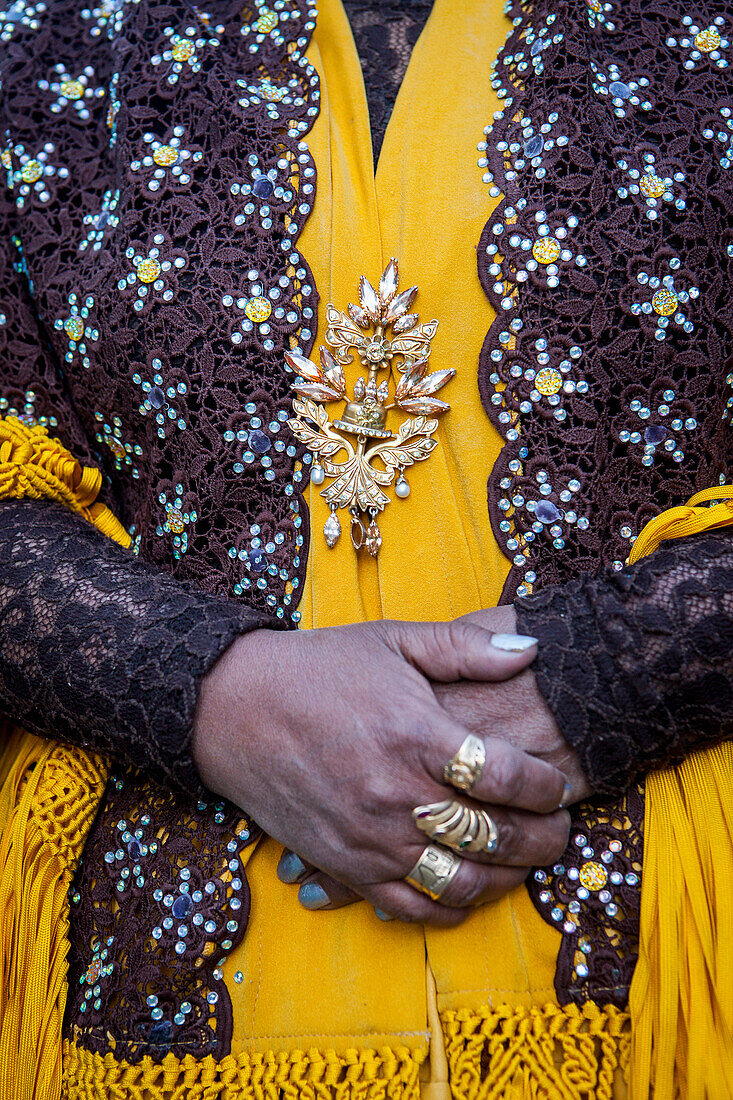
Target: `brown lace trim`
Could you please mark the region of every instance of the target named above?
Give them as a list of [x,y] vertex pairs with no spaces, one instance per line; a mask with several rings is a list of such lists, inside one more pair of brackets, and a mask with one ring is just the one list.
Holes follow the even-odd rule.
[[[674,4],[656,3],[652,20],[642,1],[537,0],[509,5],[513,28],[494,68],[492,83],[504,105],[479,147],[485,183],[502,200],[481,236],[478,274],[497,315],[481,353],[479,384],[486,411],[506,442],[489,480],[488,497],[493,530],[512,566],[503,594],[505,600],[608,567],[620,571],[637,534],[652,515],[687,498],[695,489],[728,479],[727,403],[733,326],[731,315],[730,136],[733,103],[730,39],[733,15],[729,3],[682,13]],[[559,1000],[625,1004],[637,949],[642,798],[632,790],[620,805],[583,807],[575,811],[570,849],[557,868],[538,871],[528,887],[539,912],[563,933],[556,978]],[[604,872],[584,871],[590,886],[579,885],[586,864],[598,864]]]

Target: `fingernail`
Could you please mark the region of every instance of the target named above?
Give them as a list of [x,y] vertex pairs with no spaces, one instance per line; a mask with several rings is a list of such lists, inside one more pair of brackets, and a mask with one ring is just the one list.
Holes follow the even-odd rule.
[[512,652],[523,652],[530,648],[538,643],[538,638],[529,636],[501,633],[493,633],[491,639],[491,645],[495,648],[505,651]]
[[330,900],[326,893],[319,884],[312,882],[308,882],[301,886],[298,893],[299,902],[307,909],[312,910],[318,910],[329,904]]
[[570,804],[572,796],[572,784],[567,780],[564,786],[563,793],[559,808],[563,809]]
[[395,919],[380,909],[375,907],[374,911],[376,915],[381,921],[388,922]]
[[292,884],[298,881],[306,871],[306,867],[300,858],[293,852],[285,852],[281,858],[277,867],[277,875],[280,880],[287,884]]

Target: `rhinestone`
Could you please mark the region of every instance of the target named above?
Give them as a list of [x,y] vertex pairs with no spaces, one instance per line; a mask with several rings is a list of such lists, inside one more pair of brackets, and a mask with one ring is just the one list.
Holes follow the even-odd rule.
[[609,85],[609,90],[612,96],[624,100],[629,99],[632,93],[630,88],[626,83],[619,81],[612,81]]
[[535,517],[543,524],[552,524],[557,522],[562,519],[562,515],[556,505],[550,501],[545,500],[541,500],[537,502],[535,509]]
[[160,263],[156,260],[152,258],[148,258],[141,261],[137,268],[137,276],[140,281],[146,284],[152,283],[160,276],[162,269]]
[[534,242],[532,249],[533,256],[540,264],[547,265],[553,263],[559,256],[561,251],[561,247],[557,239],[551,236],[547,236],[541,238]]
[[253,323],[261,323],[267,321],[272,312],[272,307],[270,303],[267,299],[260,296],[255,296],[248,301],[245,307],[245,314]]
[[709,27],[696,34],[694,41],[696,48],[702,52],[709,53],[719,48],[721,44],[721,37],[718,31],[713,27]]
[[85,327],[82,318],[78,316],[70,316],[64,323],[64,330],[71,340],[78,341],[83,337]]
[[668,317],[674,313],[678,306],[678,297],[676,293],[666,288],[662,288],[653,295],[651,302],[652,307],[659,316]]
[[168,167],[176,164],[179,158],[178,150],[174,146],[167,144],[161,144],[153,153],[153,160],[156,165],[163,167]]
[[180,894],[174,901],[172,907],[172,913],[175,918],[180,920],[186,918],[191,912],[193,908],[193,903],[190,897],[186,894]]
[[607,873],[602,864],[592,861],[584,864],[581,868],[579,874],[580,881],[586,889],[596,891],[601,890],[607,881]]
[[156,409],[160,409],[163,405],[165,401],[165,395],[163,389],[157,385],[153,385],[149,391],[147,397],[151,406]]
[[544,145],[543,138],[539,135],[534,135],[525,142],[523,146],[524,155],[529,159],[532,159],[537,156],[543,151]]
[[650,425],[645,429],[644,436],[646,443],[656,446],[663,442],[666,438],[668,433],[666,427],[662,425]]
[[278,24],[279,18],[276,13],[264,8],[258,20],[253,25],[255,30],[260,33],[268,33],[273,30]]
[[140,858],[142,851],[139,841],[133,838],[128,842],[127,847],[128,854],[130,858],[136,861]]
[[66,80],[61,82],[60,87],[60,94],[67,99],[74,101],[83,98],[84,94],[84,86],[80,80]]
[[21,169],[21,177],[25,183],[34,183],[42,176],[43,172],[42,166],[38,160],[33,159],[26,162]]
[[195,53],[195,48],[193,43],[188,40],[181,40],[174,45],[171,52],[171,55],[174,61],[181,62],[188,61]]
[[535,380],[535,387],[543,396],[550,396],[556,394],[562,387],[562,379],[560,373],[554,368],[545,367],[537,373]]
[[254,194],[262,198],[268,198],[272,196],[274,189],[272,181],[267,176],[262,176],[255,179],[252,189]]
[[662,196],[666,190],[666,186],[663,180],[657,175],[651,173],[647,173],[641,176],[639,183],[639,190],[648,198],[658,198]]
[[267,435],[261,430],[254,430],[249,433],[249,444],[252,450],[259,454],[265,454],[271,447],[271,441]]

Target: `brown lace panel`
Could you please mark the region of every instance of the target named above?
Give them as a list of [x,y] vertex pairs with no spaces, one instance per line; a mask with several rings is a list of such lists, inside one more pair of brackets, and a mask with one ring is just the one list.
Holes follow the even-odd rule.
[[315,197],[315,168],[304,139],[319,109],[318,77],[303,54],[315,23],[307,0],[274,9],[229,1],[209,9],[182,1],[133,3],[90,10],[63,0],[38,10],[37,18],[6,25],[9,40],[1,58],[4,150],[19,258],[49,358],[41,364],[31,351],[0,379],[5,402],[63,427],[72,408],[98,462],[105,469],[120,511],[143,557],[162,568],[248,602],[289,622],[298,620],[297,606],[306,566],[308,527],[301,491],[309,457],[288,431],[289,379],[282,350],[296,346],[307,352],[315,337],[317,297],[309,269],[296,244]]
[[101,1052],[113,1049],[117,1058],[135,1062],[147,1055],[159,1060],[167,1054],[222,1057],[230,1049],[232,1025],[231,1001],[220,970],[228,954],[241,942],[246,930],[251,898],[241,862],[242,852],[261,835],[254,825],[233,806],[221,801],[190,803],[190,799],[159,789],[137,772],[113,775],[89,838],[70,893],[72,912],[69,963],[69,994],[64,1033],[88,1049]]
[[[733,346],[730,137],[733,97],[730,39],[733,11],[729,2],[682,12],[673,4],[533,0],[509,5],[512,28],[491,80],[503,104],[480,147],[485,184],[501,201],[481,236],[478,275],[497,313],[481,355],[479,383],[486,410],[506,443],[489,479],[488,496],[493,530],[512,566],[503,595],[504,600],[607,567],[620,571],[638,532],[654,514],[686,499],[697,489],[728,480],[730,445],[724,411],[730,396],[729,370]],[[538,871],[529,888],[539,912],[563,933],[556,980],[559,999],[625,1005],[638,939],[641,795],[633,791],[616,807],[584,807],[575,813],[572,842],[559,869]],[[599,857],[612,852],[622,879],[615,883]],[[588,862],[601,865],[604,873],[583,872],[590,885],[583,887],[579,875]],[[589,843],[574,844],[580,832]]]

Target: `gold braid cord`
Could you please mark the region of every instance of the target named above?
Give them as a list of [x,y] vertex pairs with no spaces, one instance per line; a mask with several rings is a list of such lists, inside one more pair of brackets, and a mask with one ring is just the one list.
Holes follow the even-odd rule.
[[[294,417],[288,423],[294,433],[315,456],[310,481],[319,486],[328,478],[333,480],[321,493],[332,510],[323,530],[328,547],[334,547],[341,533],[338,509],[348,509],[351,517],[351,538],[356,551],[364,547],[375,558],[383,542],[376,518],[390,501],[384,490],[396,479],[395,494],[404,499],[411,492],[403,472],[410,465],[428,458],[436,443],[433,434],[439,425],[435,415],[447,411],[450,407],[433,395],[455,375],[454,368],[428,373],[428,357],[438,321],[420,324],[418,315],[408,311],[417,293],[417,286],[398,293],[398,264],[392,258],[375,290],[364,276],[360,281],[359,305],[349,304],[346,315],[330,305],[326,308],[328,347],[320,346],[320,366],[295,351],[284,356],[298,378],[292,385]],[[343,366],[352,362],[355,349],[365,368],[348,397]],[[331,421],[323,404],[340,401],[347,402],[340,418]],[[409,414],[393,432],[387,427],[388,413],[394,409]]]

